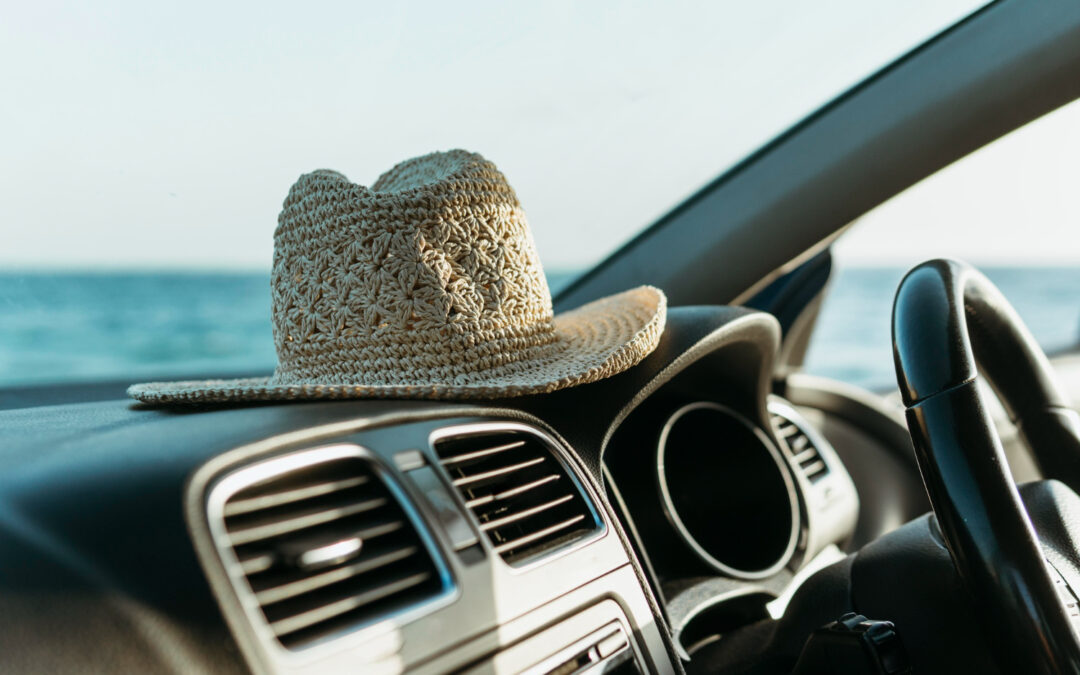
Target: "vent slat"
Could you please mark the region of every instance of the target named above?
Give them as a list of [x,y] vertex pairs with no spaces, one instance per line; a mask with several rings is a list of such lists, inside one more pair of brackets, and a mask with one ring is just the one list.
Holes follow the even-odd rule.
[[443,461],[444,466],[453,466],[477,460],[510,450],[520,448],[525,446],[525,441],[522,440],[501,445],[490,448],[474,451],[447,458]]
[[501,527],[530,517],[549,510],[570,501],[575,497],[571,494],[567,494],[562,497],[528,509],[500,518],[483,523],[480,528],[484,531],[487,531]]
[[555,533],[569,528],[575,524],[584,520],[586,515],[580,513],[579,515],[534,533],[505,543],[495,547],[496,552],[500,553],[514,549]]
[[358,594],[318,608],[269,624],[275,635],[281,637],[328,620],[421,584],[431,578],[431,572],[422,572],[363,593]]
[[458,491],[494,551],[511,565],[523,564],[586,538],[601,528],[601,524],[581,487],[572,477],[553,443],[541,435],[520,429],[495,429],[444,437],[435,441],[434,448],[453,485]]
[[776,426],[778,434],[783,438],[788,438],[799,433],[799,429],[793,424],[782,419]]
[[336,508],[311,510],[302,513],[302,515],[258,526],[250,527],[228,532],[232,545],[237,546],[294,532],[348,517],[382,507],[388,502],[385,498],[374,498]]
[[309,577],[293,582],[270,588],[256,593],[256,599],[264,606],[301,595],[380,568],[405,559],[416,553],[418,549],[414,545],[405,548],[380,555],[370,559]]
[[223,557],[244,606],[252,609],[251,618],[264,621],[282,647],[295,650],[389,618],[445,595],[452,588],[449,574],[432,555],[412,521],[370,459],[351,454],[353,446],[335,446],[302,451],[237,471],[229,480],[240,484],[245,471],[258,478],[229,494],[217,512],[219,547],[232,553]]
[[561,476],[557,474],[551,474],[540,479],[499,493],[493,494],[467,501],[466,505],[471,509],[498,501],[507,499],[521,495],[531,490],[539,488],[552,482],[560,480]]
[[807,476],[808,478],[816,476],[824,472],[827,468],[826,464],[820,460],[818,460],[802,467],[803,471]]
[[791,440],[789,444],[793,453],[797,456],[803,452],[810,445],[810,441],[805,435],[800,433],[799,435],[794,436],[793,440]]
[[396,520],[362,529],[355,534],[362,539],[367,540],[394,532],[399,530],[405,526],[404,522],[399,520]]
[[287,490],[267,495],[231,501],[225,506],[224,514],[227,518],[234,516],[275,507],[360,486],[366,484],[369,479],[365,475],[342,480],[324,482],[309,486]]
[[468,487],[480,483],[493,480],[537,465],[542,463],[547,459],[544,457],[539,457],[534,459],[493,470],[477,474],[456,479],[452,482],[455,487]]

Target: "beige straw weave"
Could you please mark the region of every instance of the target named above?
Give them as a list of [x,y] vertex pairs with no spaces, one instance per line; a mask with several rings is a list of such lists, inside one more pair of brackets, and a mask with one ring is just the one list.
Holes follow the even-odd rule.
[[276,232],[272,279],[272,316],[279,366],[271,378],[138,384],[127,391],[133,398],[152,403],[378,397],[423,398],[498,398],[545,392],[609,377],[639,362],[656,347],[665,321],[666,301],[662,291],[645,285],[553,317],[550,294],[523,211],[512,188],[494,165],[477,154],[456,150],[404,161],[379,178],[371,188],[351,183],[339,173],[323,170],[301,176],[287,195]]

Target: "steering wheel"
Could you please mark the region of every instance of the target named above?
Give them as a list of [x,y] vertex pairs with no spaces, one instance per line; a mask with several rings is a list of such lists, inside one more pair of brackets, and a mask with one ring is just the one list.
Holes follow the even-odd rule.
[[[1055,380],[1049,362],[1012,307],[986,277],[968,265],[951,260],[934,260],[914,267],[901,282],[893,307],[893,342],[895,366],[916,456],[926,489],[957,572],[983,621],[983,629],[1006,673],[1080,673],[1080,616],[1076,598],[1080,596],[1080,563],[1076,562],[1080,531],[1080,499],[1073,490],[1080,487],[1080,418]],[[1021,495],[1009,471],[1002,445],[977,383],[984,375],[1019,429],[1044,477],[1050,478]],[[1049,509],[1054,515],[1044,529],[1039,515],[1041,542],[1031,517]]]

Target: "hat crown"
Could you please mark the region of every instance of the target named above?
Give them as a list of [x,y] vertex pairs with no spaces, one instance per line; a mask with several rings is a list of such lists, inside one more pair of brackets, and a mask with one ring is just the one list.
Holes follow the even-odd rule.
[[549,290],[521,204],[501,172],[478,154],[457,150],[406,160],[383,175],[369,188],[352,183],[339,173],[323,170],[301,176],[287,195],[276,232],[272,280],[272,307],[280,376],[288,381],[290,371],[300,378],[323,353],[329,368],[342,370],[340,350],[353,351],[353,356],[369,360],[389,351],[399,360],[424,351],[422,361],[429,366],[454,355],[455,349],[430,349],[439,343],[474,343],[529,335],[543,343],[552,329],[552,308]]

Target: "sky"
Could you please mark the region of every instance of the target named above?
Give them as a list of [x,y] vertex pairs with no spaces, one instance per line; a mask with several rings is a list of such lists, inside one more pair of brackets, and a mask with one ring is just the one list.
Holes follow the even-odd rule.
[[[841,92],[980,5],[972,0],[824,0],[817,2],[509,3],[505,2],[155,3],[32,2],[9,6],[0,25],[0,77],[5,91],[0,117],[0,268],[269,268],[275,218],[295,177],[317,168],[333,168],[366,185],[399,161],[432,151],[461,147],[480,152],[503,169],[523,201],[544,263],[551,269],[577,269],[601,258],[727,168]],[[1075,184],[1075,157],[1080,157],[1080,110],[1061,112],[1052,133],[1031,132],[1036,148],[1009,145],[1005,159],[1020,165],[977,168],[941,187],[923,186],[867,216],[838,249],[841,258],[885,263],[914,254],[913,243],[932,239],[974,261],[1002,259],[1043,264],[1080,262],[1080,247],[1048,247],[1030,226],[1015,238],[1017,219],[1026,219],[1051,232],[1068,233],[1080,208],[1066,187]],[[1008,200],[1018,182],[1037,195]]]
[[864,215],[838,241],[833,253],[841,264],[909,266],[933,257],[956,257],[981,265],[1070,266],[1080,265],[1080,190],[1076,189],[1080,178],[1080,102],[1074,102],[1026,125],[950,165]]

